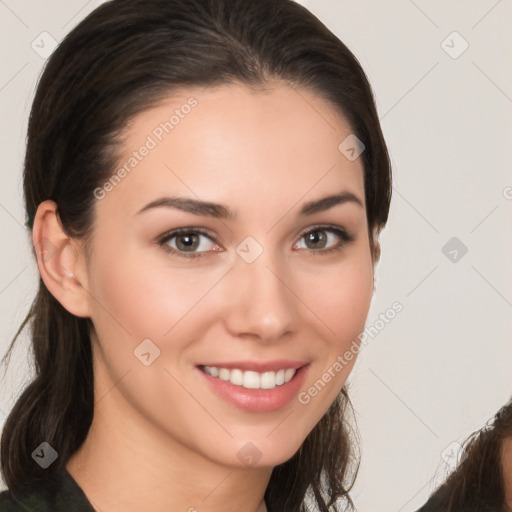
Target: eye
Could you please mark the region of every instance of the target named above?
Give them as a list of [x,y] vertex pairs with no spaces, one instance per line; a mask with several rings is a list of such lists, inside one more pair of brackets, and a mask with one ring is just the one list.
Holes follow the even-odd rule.
[[[158,244],[165,250],[179,256],[190,258],[203,256],[210,251],[219,252],[224,251],[214,241],[211,235],[199,229],[193,228],[180,228],[164,234],[158,241]],[[305,240],[306,247],[297,247],[300,249],[305,249],[314,254],[320,254],[324,255],[333,251],[341,251],[348,243],[352,242],[355,238],[340,227],[328,226],[317,226],[309,230],[301,236],[300,241]],[[336,245],[336,239],[340,240]]]
[[[305,240],[306,247],[311,253],[320,254],[324,254],[343,249],[348,243],[354,241],[354,237],[341,228],[330,226],[316,226],[301,236],[301,241]],[[332,246],[332,242],[336,242],[336,238],[340,240],[336,245]]]
[[[189,257],[197,257],[202,256],[202,253],[212,251],[219,251],[218,247],[207,233],[197,229],[185,228],[181,228],[165,234],[158,241],[159,245],[165,249],[180,256]],[[212,246],[217,248],[212,249]]]

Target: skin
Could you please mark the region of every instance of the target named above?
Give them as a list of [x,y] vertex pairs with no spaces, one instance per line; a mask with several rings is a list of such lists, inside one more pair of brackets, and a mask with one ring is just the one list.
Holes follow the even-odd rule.
[[[263,497],[273,467],[292,457],[340,391],[354,365],[355,357],[305,406],[296,399],[276,411],[260,413],[244,411],[223,400],[207,386],[195,366],[201,362],[291,359],[310,363],[302,391],[311,387],[363,331],[373,292],[374,263],[369,246],[362,162],[347,160],[337,147],[351,132],[349,124],[330,104],[311,92],[276,83],[260,91],[236,84],[204,89],[189,88],[136,117],[127,130],[120,162],[141,146],[157,125],[194,95],[199,104],[118,185],[95,204],[96,217],[90,259],[86,259],[80,240],[69,239],[61,228],[53,201],[46,201],[38,207],[33,233],[33,243],[50,240],[56,253],[46,261],[38,260],[40,274],[52,294],[74,315],[91,318],[96,400],[93,423],[85,443],[70,459],[66,466],[96,509],[114,512],[179,510],[193,512],[265,511]],[[227,206],[238,214],[236,220],[221,220],[163,207],[136,214],[147,204],[165,195],[213,201]],[[181,227],[204,228],[214,240],[200,235],[202,256],[193,259],[171,253],[156,241],[164,232]],[[297,216],[302,204],[345,190],[353,193],[362,203],[348,202],[304,218]],[[304,235],[319,223],[342,227],[355,238],[336,252],[320,253],[344,241],[335,233],[320,231],[328,240],[309,243]],[[263,247],[263,253],[250,265],[236,253],[236,247],[249,235]],[[149,337],[161,352],[150,366],[145,366],[133,355],[137,345]],[[236,454],[249,441],[261,452],[260,460],[249,468]],[[176,249],[177,240],[166,242]]]

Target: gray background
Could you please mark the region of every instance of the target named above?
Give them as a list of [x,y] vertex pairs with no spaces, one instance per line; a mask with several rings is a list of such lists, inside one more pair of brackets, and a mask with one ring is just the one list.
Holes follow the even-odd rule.
[[[481,427],[512,394],[511,370],[512,294],[512,174],[510,170],[512,131],[512,0],[431,2],[416,0],[369,1],[312,0],[302,2],[337,34],[358,57],[372,84],[394,168],[394,194],[388,226],[381,236],[383,256],[377,268],[376,291],[367,324],[371,325],[397,300],[404,309],[365,346],[350,378],[354,406],[361,435],[363,460],[353,495],[358,511],[403,512],[416,510],[451,467],[458,443],[475,429]],[[0,103],[1,107],[0,274],[0,351],[2,355],[28,309],[39,279],[25,230],[21,178],[27,118],[37,78],[45,61],[44,51],[51,48],[51,37],[58,41],[101,1],[69,0],[0,0]],[[6,380],[1,382],[0,424],[31,373],[27,357],[27,336],[21,338]],[[455,246],[442,247],[455,236]],[[462,256],[461,243],[468,249]]]

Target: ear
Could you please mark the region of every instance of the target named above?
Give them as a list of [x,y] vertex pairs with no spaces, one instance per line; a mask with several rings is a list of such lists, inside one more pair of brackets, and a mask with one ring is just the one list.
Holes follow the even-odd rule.
[[60,221],[57,210],[57,205],[54,201],[46,200],[39,205],[34,220],[32,232],[32,240],[37,260],[38,267],[41,277],[49,291],[66,310],[79,317],[89,317],[90,313],[85,257],[81,245],[77,239],[69,237],[64,230]]

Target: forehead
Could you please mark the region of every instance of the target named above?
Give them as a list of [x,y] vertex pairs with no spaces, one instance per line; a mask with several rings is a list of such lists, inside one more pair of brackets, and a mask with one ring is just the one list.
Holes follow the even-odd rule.
[[310,199],[345,189],[358,194],[364,205],[364,175],[361,159],[349,160],[338,147],[353,131],[338,109],[311,91],[277,83],[264,89],[251,89],[238,83],[214,87],[185,89],[174,93],[155,107],[136,116],[127,128],[116,171],[123,169],[122,176],[111,189],[102,207],[115,198],[123,210],[133,210],[165,193],[184,194],[231,204],[234,210],[291,206],[306,197]]

